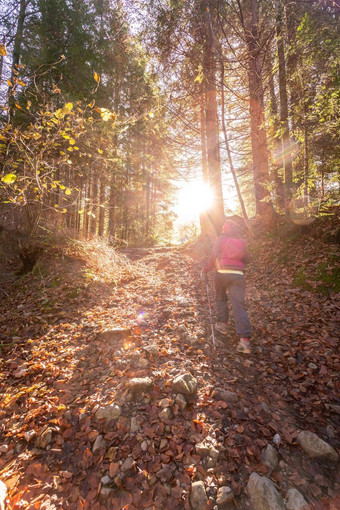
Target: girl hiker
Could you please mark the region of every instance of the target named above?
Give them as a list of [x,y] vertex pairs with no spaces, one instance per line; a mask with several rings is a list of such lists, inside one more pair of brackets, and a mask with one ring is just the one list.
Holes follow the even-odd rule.
[[246,354],[250,353],[250,344],[249,339],[251,335],[251,328],[248,314],[244,306],[246,283],[243,270],[245,265],[250,262],[250,256],[245,242],[240,238],[237,225],[232,220],[227,220],[223,225],[222,234],[216,238],[212,253],[207,263],[203,268],[201,274],[202,278],[206,279],[209,271],[214,267],[216,268],[215,279],[216,300],[218,321],[215,325],[215,329],[223,334],[227,334],[228,331],[227,326],[229,314],[228,307],[228,293],[231,302],[235,323],[236,330],[240,338],[239,344],[237,346],[237,351]]

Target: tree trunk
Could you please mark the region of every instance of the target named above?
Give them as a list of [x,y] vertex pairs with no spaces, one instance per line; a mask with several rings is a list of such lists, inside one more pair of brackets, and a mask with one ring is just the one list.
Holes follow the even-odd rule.
[[7,94],[8,95],[9,111],[9,119],[11,116],[15,101],[12,95],[14,86],[15,79],[17,74],[17,67],[20,61],[21,51],[23,36],[24,25],[26,13],[26,9],[29,2],[28,0],[20,0],[20,6],[18,18],[18,22],[15,36],[12,57],[12,67],[11,72],[10,83]]
[[282,161],[284,172],[286,208],[291,197],[292,181],[292,158],[289,153],[290,137],[288,117],[288,101],[287,88],[286,67],[282,23],[282,7],[281,0],[276,0],[276,23],[277,45],[278,58],[279,78],[280,110],[280,116],[282,135],[281,139],[282,143]]
[[77,233],[80,233],[81,223],[80,221],[81,217],[80,210],[81,212],[82,204],[83,185],[81,182],[79,186],[79,191],[77,199],[77,203],[75,211],[75,229]]
[[145,228],[146,238],[148,238],[150,234],[150,200],[151,188],[150,175],[148,171],[146,179],[146,226]]
[[92,236],[96,236],[97,232],[98,212],[98,181],[97,170],[94,170],[93,173],[92,181],[91,200],[91,213],[90,217],[91,217],[90,229]]
[[304,108],[304,195],[308,195],[308,191],[309,167],[309,157],[308,136],[308,131],[307,110],[307,106],[305,103]]
[[[288,46],[294,44],[294,41],[298,24],[297,17],[295,11],[295,7],[294,3],[289,0],[283,0],[285,5],[284,14],[285,12],[285,26],[287,33]],[[290,113],[289,117],[291,122],[292,132],[294,132],[296,125],[296,121],[294,113],[296,106],[298,102],[298,91],[294,83],[291,82],[289,87],[290,105]],[[296,65],[296,55],[293,54],[293,52],[288,52],[287,59],[287,70],[288,76],[293,75]]]
[[[272,58],[270,58],[270,68],[268,69],[269,79],[270,110],[270,115],[272,120],[270,138],[271,136],[272,142],[273,150],[277,150],[276,144],[278,140],[274,137],[278,131],[279,127],[278,118],[278,108],[275,90],[275,85],[274,81],[273,68]],[[273,162],[273,173],[275,184],[277,203],[278,208],[283,211],[285,206],[283,182],[281,175],[279,173],[279,166],[278,162]]]
[[115,178],[114,174],[111,178],[110,189],[109,201],[108,230],[108,234],[113,238],[115,238],[116,232],[116,225],[115,210],[116,186],[115,182]]
[[[3,67],[4,59],[4,55],[1,54],[0,57],[0,78],[2,77]],[[3,46],[5,46],[6,41],[5,36],[3,36],[2,43]]]
[[[209,181],[208,170],[207,157],[206,134],[205,109],[205,97],[203,81],[201,85],[200,104],[200,123],[201,145],[202,167],[202,173],[203,181],[208,187]],[[199,216],[201,232],[202,236],[208,235],[209,229],[209,219],[206,211],[202,211]]]
[[105,181],[105,177],[102,175],[100,179],[99,203],[99,209],[98,230],[98,234],[101,238],[102,237],[104,233],[105,211],[105,188],[106,190]]
[[204,183],[208,183],[209,178],[208,174],[207,155],[206,137],[205,120],[205,96],[203,84],[201,84],[200,107],[200,125],[201,143],[202,165],[202,171],[203,179]]
[[91,179],[89,174],[88,179],[88,180],[85,186],[86,186],[85,197],[84,218],[83,229],[86,240],[87,239],[89,235],[90,215],[90,211],[89,200],[85,200],[91,198]]
[[224,217],[224,212],[222,186],[219,150],[219,140],[216,92],[216,64],[214,54],[214,43],[212,30],[210,24],[210,1],[203,1],[202,5],[204,9],[205,38],[204,51],[204,81],[206,104],[206,117],[205,121],[206,125],[207,157],[209,184],[215,196],[215,205],[207,212],[209,216],[211,234],[215,236],[221,231]]
[[245,34],[248,52],[248,73],[250,100],[250,116],[251,138],[254,180],[254,187],[256,207],[256,212],[267,226],[271,226],[274,221],[274,211],[266,184],[269,179],[268,155],[266,134],[264,108],[264,93],[261,72],[262,64],[261,49],[258,32],[258,5],[257,0],[247,0],[250,2],[251,20],[250,28],[246,30]]

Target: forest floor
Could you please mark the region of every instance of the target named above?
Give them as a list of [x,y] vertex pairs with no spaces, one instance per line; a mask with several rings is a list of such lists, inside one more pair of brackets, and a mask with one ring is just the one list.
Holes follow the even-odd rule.
[[[247,485],[250,474],[255,472],[272,480],[284,499],[291,488],[297,488],[313,510],[335,510],[340,508],[340,469],[309,456],[299,445],[297,438],[300,431],[311,431],[339,451],[339,369],[338,332],[339,294],[332,287],[339,270],[337,245],[307,237],[298,239],[265,239],[251,242],[253,260],[247,273],[247,305],[253,326],[252,351],[249,356],[236,353],[237,337],[231,320],[229,335],[216,335],[216,351],[213,347],[205,285],[199,279],[203,256],[192,247],[128,251],[130,273],[117,285],[95,282],[85,286],[80,278],[82,263],[63,259],[58,269],[26,275],[18,281],[1,285],[0,340],[1,344],[0,461],[0,478],[7,488],[7,509],[16,509],[127,509],[181,509],[226,508],[243,510],[253,508]],[[178,397],[172,381],[181,374],[190,374],[197,380],[197,394],[185,399]],[[219,488],[228,486],[232,491],[230,503],[215,505]],[[204,481],[205,493],[190,501],[194,481]],[[263,451],[269,443],[277,451],[279,463],[273,458],[265,460]],[[148,378],[140,386],[130,383],[134,378]],[[212,279],[210,286],[213,301]]]

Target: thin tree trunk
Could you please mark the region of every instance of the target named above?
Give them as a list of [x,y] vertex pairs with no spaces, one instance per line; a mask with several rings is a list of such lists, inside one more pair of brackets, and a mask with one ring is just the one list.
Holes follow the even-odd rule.
[[99,202],[99,207],[98,234],[101,238],[102,237],[104,233],[105,213],[105,190],[106,188],[105,183],[105,179],[104,175],[101,175],[100,181]]
[[125,187],[124,185],[125,190],[123,204],[122,228],[122,232],[123,232],[122,238],[126,241],[128,241],[129,235],[129,227],[128,223],[129,219],[129,175],[128,162],[127,165],[125,176]]
[[307,106],[305,103],[304,110],[304,194],[308,196],[308,189],[309,169],[309,155],[308,138],[308,134],[307,113]]
[[90,211],[89,200],[85,200],[91,198],[91,175],[89,175],[87,184],[86,185],[85,199],[84,216],[84,223],[83,227],[84,233],[85,238],[87,239],[89,235],[90,215]]
[[[116,193],[117,181],[115,163],[111,171],[110,184],[109,204],[108,225],[108,234],[114,239],[116,235]],[[114,104],[115,111],[118,112],[119,110],[120,96],[120,83],[118,79],[116,79],[114,90],[114,95],[115,99]],[[114,148],[113,153],[115,159],[118,153],[118,136],[116,133],[113,137],[113,144]]]
[[151,182],[150,175],[148,172],[146,179],[146,226],[145,230],[146,234],[146,238],[148,238],[150,234],[150,204],[151,186]]
[[81,182],[79,186],[79,191],[77,199],[77,203],[75,211],[75,229],[77,233],[80,233],[80,221],[81,213],[80,215],[81,207],[81,199],[83,192],[83,186]]
[[98,181],[97,170],[94,170],[92,181],[92,185],[91,202],[92,202],[91,209],[91,234],[95,236],[97,234],[98,214]]
[[[0,77],[1,79],[3,69],[4,57],[5,56],[1,54],[0,57]],[[6,40],[4,35],[2,42],[2,45],[5,46]]]
[[111,178],[110,188],[109,203],[109,207],[108,228],[108,234],[113,238],[115,238],[116,232],[116,213],[115,209],[116,195],[116,190],[115,177],[114,174]]
[[221,111],[222,119],[222,125],[224,137],[225,144],[227,152],[229,164],[233,179],[235,187],[245,223],[249,231],[251,231],[251,229],[248,218],[242,195],[240,189],[236,174],[234,167],[230,149],[227,133],[225,121],[225,107],[224,84],[224,64],[221,59],[221,105],[222,113]]

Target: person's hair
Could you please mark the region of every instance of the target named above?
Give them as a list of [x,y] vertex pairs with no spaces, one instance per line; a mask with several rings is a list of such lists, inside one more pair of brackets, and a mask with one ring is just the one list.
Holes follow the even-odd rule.
[[239,229],[237,224],[232,220],[226,220],[223,225],[222,230],[223,233],[228,235],[231,237],[238,237],[239,235]]

